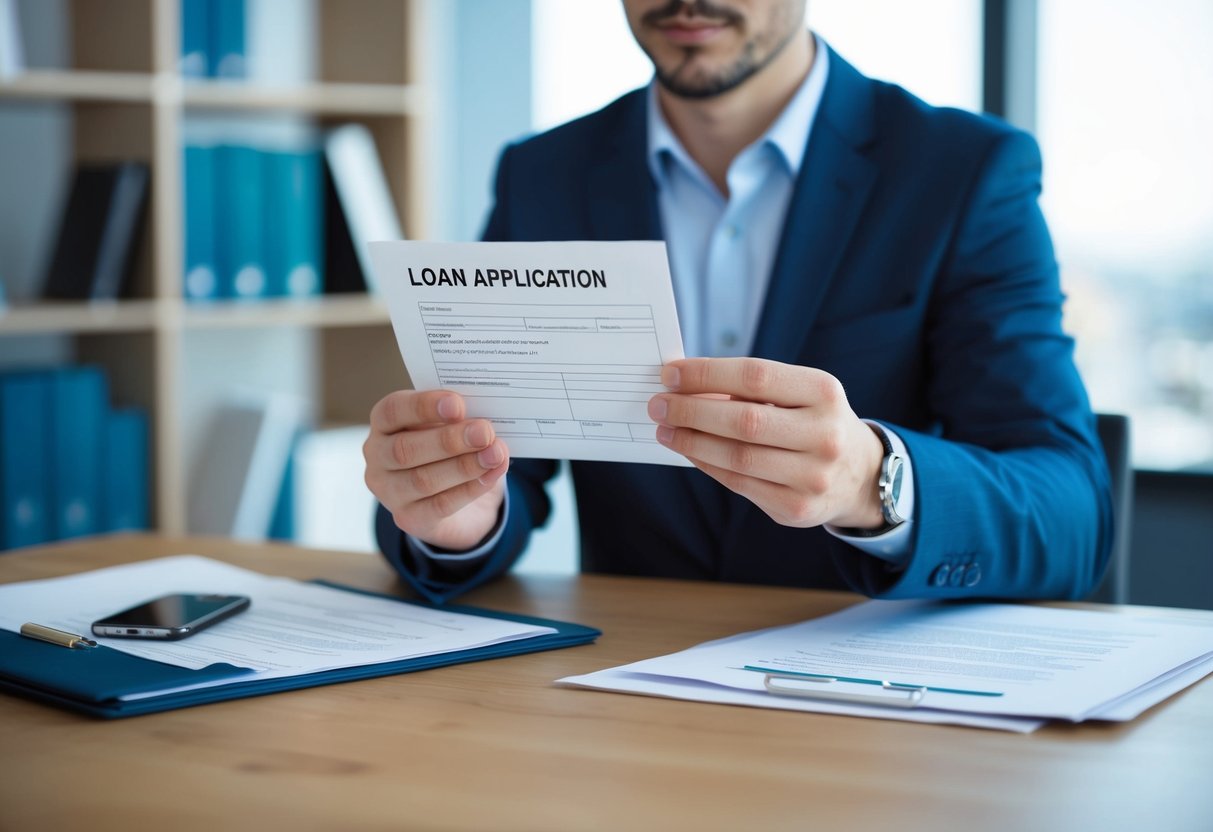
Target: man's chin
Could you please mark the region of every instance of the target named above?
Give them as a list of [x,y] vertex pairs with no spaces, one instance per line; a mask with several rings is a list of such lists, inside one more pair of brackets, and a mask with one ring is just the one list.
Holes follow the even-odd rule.
[[658,82],[665,91],[676,97],[691,100],[703,100],[718,97],[739,86],[749,75],[744,75],[733,77],[700,75],[691,77],[667,76],[658,72],[657,77]]

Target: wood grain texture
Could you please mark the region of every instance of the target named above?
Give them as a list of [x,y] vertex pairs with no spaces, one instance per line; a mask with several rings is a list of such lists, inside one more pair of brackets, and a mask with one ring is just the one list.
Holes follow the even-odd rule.
[[[1213,829],[1213,683],[1205,680],[1128,724],[1052,725],[1030,736],[961,728],[713,705],[554,687],[551,680],[681,649],[711,638],[824,614],[860,600],[842,593],[601,576],[507,579],[471,594],[468,603],[592,624],[605,632],[593,645],[104,722],[0,694],[0,829],[363,829],[759,829],[1036,830]],[[399,594],[405,589],[378,557],[198,538],[120,536],[73,542],[0,556],[0,583],[40,578],[169,554],[198,553],[270,574],[331,580]]]

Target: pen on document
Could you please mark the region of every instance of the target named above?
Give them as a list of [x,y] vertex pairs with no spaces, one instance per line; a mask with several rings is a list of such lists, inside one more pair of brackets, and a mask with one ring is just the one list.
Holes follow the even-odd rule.
[[31,623],[23,623],[20,629],[21,635],[69,648],[91,648],[97,646],[97,642],[82,636],[42,625]]
[[921,688],[925,691],[930,691],[963,695],[988,697],[1002,697],[1005,693],[997,691],[971,690],[921,685],[902,682],[885,682],[879,680],[782,670],[749,665],[745,665],[740,669],[791,678],[801,677],[808,680],[821,681],[835,681],[868,685],[890,685],[896,688],[905,689]]

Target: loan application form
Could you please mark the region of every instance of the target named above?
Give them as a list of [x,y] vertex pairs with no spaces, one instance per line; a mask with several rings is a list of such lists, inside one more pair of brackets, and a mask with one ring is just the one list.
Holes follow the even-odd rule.
[[686,458],[655,442],[656,424],[646,415],[649,398],[663,390],[659,371],[665,362],[684,357],[664,242],[434,243],[395,241],[369,244],[373,264],[414,389],[449,389],[464,395],[470,417],[488,418],[515,457],[637,462],[690,465]]

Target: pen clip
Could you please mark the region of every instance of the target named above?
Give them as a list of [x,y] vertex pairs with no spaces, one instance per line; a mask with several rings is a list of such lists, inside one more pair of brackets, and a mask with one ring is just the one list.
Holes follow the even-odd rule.
[[890,682],[884,679],[879,683],[882,691],[906,695],[902,696],[888,696],[881,693],[862,693],[828,690],[824,686],[841,681],[835,677],[794,675],[767,673],[764,677],[764,688],[773,695],[842,702],[908,709],[916,707],[922,700],[929,689],[925,686],[916,686]]
[[29,622],[22,624],[20,634],[27,637],[68,648],[91,648],[97,646],[97,642],[86,637],[43,625]]

